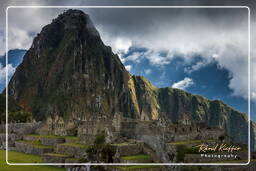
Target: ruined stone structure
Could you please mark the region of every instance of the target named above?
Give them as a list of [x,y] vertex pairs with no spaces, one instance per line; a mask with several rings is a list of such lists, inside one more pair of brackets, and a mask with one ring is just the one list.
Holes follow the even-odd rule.
[[92,143],[96,135],[101,132],[105,132],[107,141],[110,142],[115,142],[122,141],[123,138],[134,139],[140,139],[140,136],[147,135],[161,135],[166,142],[179,141],[191,140],[196,139],[213,139],[225,135],[225,131],[218,127],[209,127],[202,123],[194,124],[168,124],[164,126],[158,123],[160,121],[148,120],[143,119],[139,120],[124,117],[118,113],[114,115],[113,119],[108,119],[104,117],[92,118],[81,118],[70,120],[65,122],[63,118],[58,116],[52,117],[47,118],[46,125],[42,127],[43,132],[47,132],[47,134],[66,136],[77,135],[81,142],[88,143]]

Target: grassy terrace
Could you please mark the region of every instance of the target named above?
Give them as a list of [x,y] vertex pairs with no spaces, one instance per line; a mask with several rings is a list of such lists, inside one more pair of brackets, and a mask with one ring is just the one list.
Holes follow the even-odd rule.
[[89,146],[84,144],[74,143],[63,143],[58,145],[66,146],[77,147],[84,148],[88,148]]
[[[11,166],[6,164],[5,159],[5,152],[4,150],[0,150],[0,171],[65,171],[65,169],[52,166]],[[9,160],[7,160],[11,163],[41,163],[42,161],[41,157],[34,155],[26,154],[18,152],[9,151]]]
[[215,140],[191,140],[189,141],[183,141],[171,142],[168,144],[177,145],[183,145],[190,144],[199,143],[208,142],[212,142]]
[[50,135],[46,135],[32,134],[28,134],[25,136],[40,138],[64,138],[72,140],[78,140],[78,137],[76,136],[64,136]]
[[130,144],[127,143],[121,143],[117,144],[119,143],[110,144],[113,146],[126,146]]
[[78,137],[76,136],[65,136],[63,137],[69,139],[74,140],[78,140]]
[[[39,137],[44,138],[65,138],[65,136],[61,136],[51,135],[46,135],[32,134],[28,134],[25,136],[36,137],[41,138]],[[69,137],[71,136],[66,136]]]
[[147,165],[132,165],[130,166],[113,166],[113,168],[116,168],[122,170],[127,170],[140,169],[155,168],[160,168],[161,166]]
[[56,157],[71,157],[69,156],[64,154],[52,153],[45,153],[44,155]]
[[24,140],[20,140],[16,142],[20,142],[30,144],[35,147],[40,148],[49,149],[53,149],[54,147],[53,146],[49,146],[41,144],[41,142],[39,141],[32,141]]
[[126,160],[149,160],[150,158],[150,156],[145,154],[141,154],[137,155],[125,156],[121,157],[121,159]]

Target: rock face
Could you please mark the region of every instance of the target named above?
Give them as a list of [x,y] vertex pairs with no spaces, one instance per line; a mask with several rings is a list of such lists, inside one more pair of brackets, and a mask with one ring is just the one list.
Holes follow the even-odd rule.
[[[247,143],[248,132],[247,125],[248,123],[246,115],[237,111],[217,100],[211,101],[197,95],[193,95],[182,90],[170,88],[156,88],[147,80],[143,77],[139,76],[132,76],[128,73],[116,54],[113,53],[110,47],[104,45],[97,30],[93,25],[88,15],[78,10],[68,10],[53,20],[51,24],[47,25],[42,29],[41,33],[36,36],[31,47],[27,52],[22,62],[17,69],[10,82],[8,92],[22,107],[32,112],[34,117],[38,120],[42,120],[49,116],[58,115],[68,120],[73,118],[87,120],[91,120],[101,117],[111,120],[115,114],[120,113],[125,117],[143,120],[158,120],[160,125],[164,125],[170,122],[175,123],[191,124],[195,122],[203,123],[209,126],[216,126],[224,128],[229,136],[233,137],[236,142]],[[255,125],[252,129],[255,136]]]
[[130,117],[136,117],[136,113],[129,97],[130,95],[128,84],[129,73],[124,68],[117,55],[113,54],[110,47],[104,45],[97,31],[89,18],[89,16],[78,10],[69,10],[61,15],[50,24],[46,26],[42,29],[41,33],[36,36],[31,47],[24,57],[23,61],[17,69],[9,84],[9,94],[15,98],[21,106],[34,113],[35,118],[39,120],[43,119],[47,116],[54,114],[66,117],[84,118],[88,119],[103,116],[111,117],[117,112],[121,112]]

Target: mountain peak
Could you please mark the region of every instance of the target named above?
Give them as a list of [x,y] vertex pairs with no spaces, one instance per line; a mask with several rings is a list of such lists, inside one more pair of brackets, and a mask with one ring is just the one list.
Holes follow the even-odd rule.
[[84,28],[91,34],[96,35],[94,36],[99,36],[99,34],[90,18],[87,14],[80,10],[72,9],[70,9],[61,14],[55,19],[54,18],[53,22],[62,23],[63,23],[66,30],[74,30],[80,28]]

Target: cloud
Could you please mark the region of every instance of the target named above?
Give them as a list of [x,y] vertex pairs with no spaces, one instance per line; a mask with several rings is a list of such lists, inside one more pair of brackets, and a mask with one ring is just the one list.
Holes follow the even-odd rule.
[[125,65],[125,67],[127,71],[131,71],[132,67],[132,65]]
[[248,53],[246,50],[242,50],[233,45],[226,45],[220,52],[220,57],[218,57],[218,60],[219,66],[224,68],[228,70],[230,74],[230,79],[229,88],[234,91],[232,95],[242,97],[246,99],[248,98],[248,81],[249,77],[248,68]]
[[3,85],[5,83],[6,79],[6,70],[8,70],[8,78],[9,80],[14,73],[15,71],[15,68],[11,65],[13,64],[8,64],[6,68],[6,65],[4,68],[0,63],[0,81]]
[[132,45],[132,41],[130,39],[124,38],[119,38],[121,37],[117,38],[116,38],[114,42],[114,45],[112,47],[114,52],[118,52],[127,53],[129,49]]
[[210,60],[202,60],[204,61],[200,61],[195,64],[191,66],[185,67],[184,70],[185,73],[190,74],[193,72],[197,71],[202,68],[209,64],[210,62]]
[[146,75],[148,75],[152,73],[152,70],[150,69],[145,69],[144,71]]
[[152,51],[148,51],[145,55],[146,57],[152,65],[165,65],[170,63],[173,58],[173,54],[169,53],[165,56],[161,55],[161,51],[156,51],[150,50]]
[[4,55],[6,51],[6,47],[5,40],[3,36],[0,36],[0,56],[3,56]]
[[177,82],[172,85],[172,88],[176,88],[185,90],[186,89],[194,84],[193,80],[190,78],[186,77],[182,80]]
[[145,56],[144,52],[135,52],[125,58],[124,61],[124,62],[131,61],[138,63],[142,60],[141,59],[145,57]]

